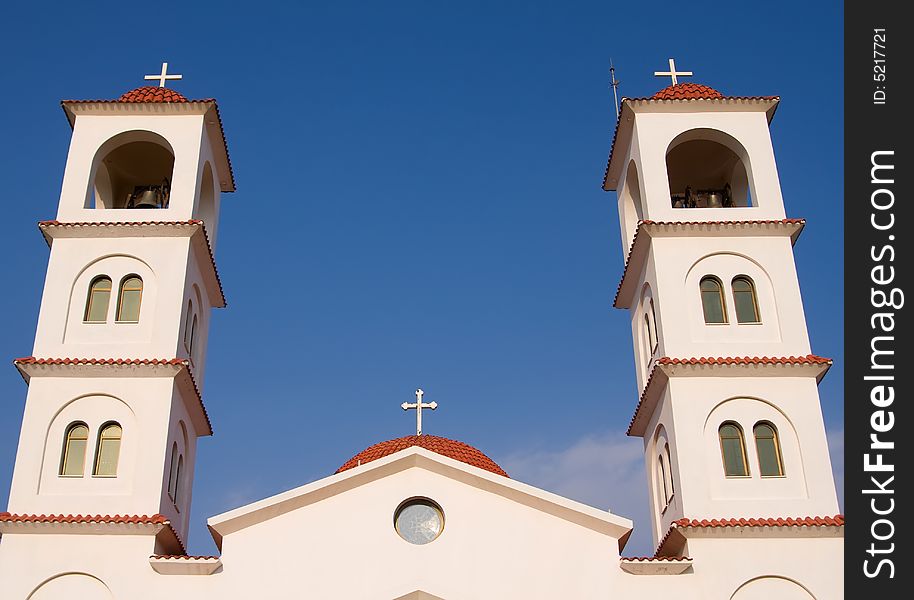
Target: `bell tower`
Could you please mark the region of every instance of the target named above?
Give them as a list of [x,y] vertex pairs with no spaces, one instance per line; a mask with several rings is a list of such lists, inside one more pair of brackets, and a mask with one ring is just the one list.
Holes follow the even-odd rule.
[[190,100],[163,85],[169,78],[164,64],[159,87],[140,87],[112,100],[67,100],[61,105],[73,130],[56,218],[38,224],[50,252],[33,353],[14,362],[29,386],[7,513],[1,521],[43,523],[41,516],[54,515],[55,522],[146,525],[155,533],[157,552],[179,553],[187,533],[197,438],[213,433],[201,396],[211,309],[226,306],[214,258],[221,192],[234,192],[234,181],[216,100]]
[[[627,434],[643,438],[656,545],[685,520],[788,518],[836,515],[838,507],[817,386],[832,362],[811,353],[792,248],[806,222],[786,217],[769,130],[779,99],[773,96],[729,97],[707,86],[676,81],[677,72],[671,59],[672,85],[647,98],[623,98],[603,188],[617,193],[625,266],[613,306],[629,310],[639,398]],[[658,554],[688,551],[663,545]]]

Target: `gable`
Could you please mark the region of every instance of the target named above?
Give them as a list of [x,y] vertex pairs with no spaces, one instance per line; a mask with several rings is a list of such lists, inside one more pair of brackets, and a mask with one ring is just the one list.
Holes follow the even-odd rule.
[[[568,590],[605,579],[607,572],[616,568],[619,554],[619,536],[580,524],[480,485],[472,485],[422,465],[398,470],[310,504],[281,512],[222,537],[222,561],[239,582],[259,581],[267,596],[290,589],[298,581],[305,581],[315,597],[400,597],[418,590],[444,598],[473,597],[495,597],[516,592],[521,582],[532,589],[550,590],[553,597],[586,597],[584,588],[568,596]],[[444,526],[438,538],[424,545],[414,545],[401,538],[394,527],[395,511],[406,500],[415,497],[429,498],[442,507]]]

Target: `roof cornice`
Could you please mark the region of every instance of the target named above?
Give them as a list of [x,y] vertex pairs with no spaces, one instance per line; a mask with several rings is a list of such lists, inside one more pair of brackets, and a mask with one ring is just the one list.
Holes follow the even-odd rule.
[[693,565],[693,560],[688,557],[670,556],[672,557],[620,557],[620,568],[625,572],[637,575],[678,575],[686,572]]
[[177,553],[186,553],[184,544],[168,518],[161,514],[147,515],[119,515],[27,514],[16,514],[8,512],[0,512],[0,534],[80,534],[125,535],[148,534],[153,535],[168,549]]
[[840,514],[826,517],[788,517],[697,519],[684,518],[674,521],[655,552],[655,558],[678,556],[688,538],[729,538],[738,537],[742,538],[825,537],[844,537],[845,516]]
[[137,237],[141,229],[143,237],[190,237],[195,251],[203,257],[201,264],[208,265],[209,277],[205,277],[210,298],[215,299],[214,308],[224,308],[226,304],[224,290],[204,222],[200,220],[176,221],[126,221],[110,222],[102,221],[80,222],[64,222],[51,220],[38,222],[38,227],[50,248],[54,239],[73,238],[124,238]]
[[806,376],[815,377],[818,383],[834,362],[830,359],[814,355],[798,357],[716,357],[682,358],[661,357],[655,361],[632,417],[626,435],[642,437],[662,395],[663,390],[671,377],[701,377],[717,375],[723,371],[731,377],[755,376],[763,369],[773,376]]
[[[722,220],[700,221],[657,221],[645,220],[639,221],[627,255],[622,277],[619,283],[613,302],[613,307],[626,309],[630,308],[635,295],[641,268],[634,268],[642,265],[647,255],[651,239],[665,237],[685,237],[697,232],[709,237],[730,237],[741,235],[749,237],[768,236],[775,237],[790,235],[791,244],[795,244],[806,223],[805,219],[780,219],[778,220]],[[727,210],[741,210],[732,208]]]
[[210,419],[191,369],[191,365],[188,359],[175,358],[171,359],[134,359],[112,358],[105,359],[89,358],[48,358],[22,357],[12,361],[27,385],[33,377],[172,377],[176,379],[176,385],[183,391],[182,398],[193,397],[196,401],[196,407],[190,403],[187,408],[192,417],[196,430],[202,435],[212,435],[213,431]]
[[221,556],[194,556],[183,554],[173,554],[169,555],[151,555],[148,560],[153,570],[160,574],[167,575],[210,575],[216,572],[222,565]]

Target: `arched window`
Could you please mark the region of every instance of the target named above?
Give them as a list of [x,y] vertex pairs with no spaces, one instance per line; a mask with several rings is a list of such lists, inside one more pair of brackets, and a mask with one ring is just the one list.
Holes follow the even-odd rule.
[[190,345],[188,349],[191,358],[193,358],[193,354],[195,342],[196,334],[198,320],[196,313],[192,319],[190,339]]
[[746,276],[738,276],[732,280],[732,287],[735,309],[738,323],[756,323],[760,322],[756,292],[755,287],[751,279]]
[[705,323],[712,324],[720,324],[727,323],[722,283],[715,277],[707,276],[701,279],[700,288],[702,305]]
[[644,314],[644,341],[646,348],[646,362],[649,363],[653,355],[652,348],[652,339],[653,337],[650,319],[648,314]]
[[675,492],[673,483],[672,470],[669,445],[664,443],[663,456],[668,467],[668,471],[666,474],[665,487],[668,491],[667,502],[671,500]]
[[181,493],[181,477],[183,469],[183,455],[180,455],[178,459],[177,468],[176,466],[175,474],[174,501],[176,505],[179,501],[179,496]]
[[108,423],[102,427],[99,434],[93,475],[105,477],[114,477],[117,473],[118,460],[121,443],[122,431],[121,427],[116,423]]
[[104,323],[107,319],[108,308],[112,287],[112,282],[110,278],[106,276],[101,276],[95,278],[91,283],[89,289],[84,316],[84,322],[89,323]]
[[175,501],[176,495],[177,471],[179,455],[177,442],[173,442],[169,472],[168,487],[168,494],[172,501]]
[[191,320],[193,316],[193,307],[192,300],[188,300],[186,314],[185,318],[184,341],[184,347],[190,351],[191,346]]
[[667,474],[663,454],[658,457],[658,470],[657,474],[658,484],[658,493],[662,493],[660,505],[664,508],[668,505],[671,496],[667,484]]
[[652,355],[656,350],[658,345],[658,340],[657,323],[653,300],[652,298],[649,299],[650,313],[650,323],[652,326],[652,332],[651,330],[653,336],[650,341],[651,345],[651,351]]
[[66,432],[59,473],[62,476],[74,476],[81,477],[84,473],[85,458],[89,429],[84,423],[73,423],[68,428]]
[[745,446],[742,431],[739,426],[732,422],[728,422],[721,425],[719,429],[719,436],[724,469],[726,477],[746,477],[749,473],[746,458]]
[[784,472],[776,428],[768,422],[759,422],[754,426],[753,430],[758,457],[760,474],[764,477],[776,477],[783,476]]
[[116,321],[124,323],[135,323],[139,321],[140,308],[142,299],[143,285],[142,279],[136,275],[129,275],[123,279],[120,285]]

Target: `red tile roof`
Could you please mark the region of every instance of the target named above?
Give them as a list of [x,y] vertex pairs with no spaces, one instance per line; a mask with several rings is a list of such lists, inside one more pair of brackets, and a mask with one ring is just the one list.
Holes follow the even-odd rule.
[[805,526],[843,526],[845,522],[844,515],[818,517],[780,518],[757,518],[701,519],[702,520],[685,518],[674,521],[675,527],[760,527]]
[[170,524],[166,516],[160,514],[148,515],[94,515],[52,514],[48,515],[42,514],[14,514],[7,512],[0,512],[0,522],[45,523],[112,523],[135,524]]
[[621,308],[618,303],[623,285],[629,273],[632,258],[641,234],[646,226],[654,226],[666,228],[687,227],[695,228],[710,227],[741,229],[749,227],[760,227],[782,225],[793,225],[798,227],[791,237],[792,244],[806,225],[806,219],[786,218],[774,220],[721,220],[699,221],[659,221],[645,220],[639,221],[625,260],[623,271],[613,302],[614,307]]
[[756,365],[763,364],[809,364],[830,365],[833,361],[828,358],[810,354],[806,356],[768,357],[703,357],[683,358],[661,357],[656,363],[664,365],[747,365],[752,364]]
[[103,515],[59,514],[15,514],[8,512],[0,512],[0,523],[56,524],[117,524],[140,525],[164,525],[162,529],[158,530],[159,534],[164,531],[169,535],[171,548],[180,552],[186,553],[185,545],[167,517],[161,514],[145,515]]
[[110,366],[176,366],[187,373],[210,435],[213,433],[212,424],[203,400],[202,395],[190,368],[190,363],[188,359],[175,358],[171,359],[135,359],[109,358],[105,359],[93,358],[38,358],[29,356],[14,359],[13,363],[19,370],[24,379],[28,380],[21,367],[23,365],[58,366],[72,365],[77,366],[89,365]]
[[188,102],[187,98],[173,89],[155,86],[143,86],[120,95],[118,102],[128,102],[132,103],[149,102],[161,103],[168,102]]
[[637,561],[641,562],[652,561],[688,561],[693,560],[689,557],[669,556],[658,556],[646,557],[642,556],[640,557],[620,557],[620,560],[625,561]]
[[[702,365],[725,366],[764,365],[820,365],[828,367],[834,363],[831,359],[811,354],[803,357],[792,356],[786,357],[703,357],[683,358],[661,357],[656,360],[642,391],[626,432],[627,435],[632,435],[642,409],[651,389],[652,383],[657,379],[658,367],[664,365]],[[823,376],[826,369],[818,376]]]
[[[222,308],[227,306],[222,282],[217,268],[212,246],[203,220],[171,221],[142,221],[138,222],[126,221],[104,221],[82,222],[62,222],[55,220],[47,220],[38,222],[39,229],[44,233],[47,229],[56,227],[67,228],[94,227],[138,227],[161,226],[199,226],[203,234],[212,267],[221,298]],[[46,241],[50,247],[51,242],[49,236],[45,234]]]
[[785,518],[781,517],[765,518],[747,518],[705,519],[694,519],[684,518],[673,521],[668,531],[659,544],[654,556],[660,558],[672,549],[667,547],[675,533],[679,542],[680,550],[685,538],[677,531],[681,529],[698,528],[784,527],[819,527],[824,526],[843,527],[845,523],[844,515],[839,514],[834,516]]
[[657,100],[701,99],[719,99],[725,97],[719,91],[704,85],[696,83],[681,83],[669,86],[655,93],[651,98]]
[[188,555],[166,554],[161,555],[151,555],[150,559],[165,559],[188,560],[217,560],[221,557],[212,555]]
[[354,456],[343,464],[335,473],[338,473],[384,457],[413,446],[418,446],[425,449],[506,477],[507,473],[498,465],[478,449],[462,442],[441,437],[428,435],[412,435],[386,441],[373,445]]
[[134,359],[110,358],[106,359],[92,358],[48,358],[22,357],[14,360],[14,364],[56,365],[133,365],[154,366],[161,365],[184,366],[188,364],[188,360],[179,358],[169,359]]

